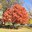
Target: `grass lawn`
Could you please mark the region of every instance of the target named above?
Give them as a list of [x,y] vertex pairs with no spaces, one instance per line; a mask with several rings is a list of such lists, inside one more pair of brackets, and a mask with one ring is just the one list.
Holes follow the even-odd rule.
[[6,29],[0,28],[0,32],[32,32],[32,28],[29,29],[24,27],[20,29]]

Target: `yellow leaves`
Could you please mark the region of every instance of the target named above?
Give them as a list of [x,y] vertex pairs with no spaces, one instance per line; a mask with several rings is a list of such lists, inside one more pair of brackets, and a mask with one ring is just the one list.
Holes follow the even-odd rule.
[[2,4],[0,2],[0,9],[2,9]]
[[32,23],[32,19],[31,18],[29,22],[30,22],[31,25]]
[[14,2],[16,0],[11,0],[9,1]]

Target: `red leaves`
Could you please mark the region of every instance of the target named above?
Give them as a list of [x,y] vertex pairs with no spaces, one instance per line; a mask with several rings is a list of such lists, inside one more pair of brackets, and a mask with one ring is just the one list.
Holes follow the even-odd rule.
[[22,24],[28,24],[28,19],[29,21],[28,14],[25,9],[26,8],[24,8],[17,4],[16,4],[12,7],[14,8],[9,8],[5,11],[3,15],[4,15],[5,18],[3,18],[7,21],[10,21]]

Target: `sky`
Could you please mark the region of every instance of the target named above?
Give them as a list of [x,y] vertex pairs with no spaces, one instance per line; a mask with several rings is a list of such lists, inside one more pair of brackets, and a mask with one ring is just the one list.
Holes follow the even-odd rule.
[[28,9],[27,5],[29,6],[30,8],[31,6],[30,10],[31,8],[32,10],[32,6],[29,0],[24,0],[26,4],[27,2],[27,4],[26,6],[24,3],[24,6]]
[[[32,3],[31,5],[32,0],[31,2],[28,0],[24,0],[25,3],[23,5],[26,9],[28,12],[31,8],[32,11]],[[21,2],[23,1],[19,0],[21,4]],[[29,10],[29,8],[30,8],[30,9]]]

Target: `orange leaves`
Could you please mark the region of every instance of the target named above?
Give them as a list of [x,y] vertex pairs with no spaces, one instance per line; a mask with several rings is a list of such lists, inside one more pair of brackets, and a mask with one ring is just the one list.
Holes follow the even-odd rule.
[[14,7],[21,10],[22,7],[18,4],[15,4]]
[[11,21],[17,23],[24,24],[28,24],[28,19],[29,21],[28,14],[25,9],[26,8],[24,8],[18,4],[14,4],[16,5],[13,5],[13,7],[6,10],[6,12],[4,12],[4,18],[5,16],[4,20],[6,18],[7,21]]

